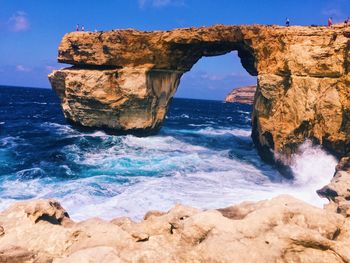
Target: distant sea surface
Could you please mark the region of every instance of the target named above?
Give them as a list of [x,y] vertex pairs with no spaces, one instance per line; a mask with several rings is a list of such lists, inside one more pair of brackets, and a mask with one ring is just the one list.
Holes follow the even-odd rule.
[[226,104],[219,101],[212,101],[188,99],[173,99],[163,127],[158,135],[149,137],[121,136],[108,135],[101,131],[89,132],[78,131],[65,122],[57,97],[52,90],[14,87],[0,87],[0,210],[6,209],[13,202],[22,200],[44,198],[54,198],[60,201],[73,219],[79,220],[94,216],[109,219],[120,216],[128,216],[139,220],[149,209],[167,210],[177,203],[203,208],[217,208],[248,200],[254,201],[273,197],[279,194],[291,194],[312,204],[321,206],[323,202],[314,192],[331,179],[336,161],[320,149],[307,142],[302,146],[300,154],[296,156],[292,167],[295,173],[295,180],[284,180],[275,169],[261,161],[251,139],[251,106],[236,104]]

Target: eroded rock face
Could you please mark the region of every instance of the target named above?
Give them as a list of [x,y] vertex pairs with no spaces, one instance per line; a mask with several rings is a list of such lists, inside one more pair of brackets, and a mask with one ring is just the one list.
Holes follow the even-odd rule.
[[325,205],[326,209],[333,212],[339,213],[346,217],[350,217],[350,168],[350,157],[343,157],[340,161],[336,168],[336,172],[330,183],[319,190],[317,192],[319,196],[329,199],[329,204]]
[[86,32],[76,32],[67,34],[60,43],[58,61],[74,65],[74,69],[66,69],[53,72],[49,77],[53,87],[61,98],[63,110],[67,119],[75,123],[90,127],[108,128],[119,131],[130,131],[135,130],[156,131],[162,122],[171,97],[175,93],[181,75],[192,67],[202,56],[215,56],[237,50],[243,66],[250,74],[259,76],[253,112],[253,139],[263,157],[272,160],[273,153],[289,155],[296,151],[298,145],[308,137],[338,156],[343,156],[349,151],[350,133],[350,96],[348,90],[350,82],[349,70],[350,28],[256,26],[230,26],[218,25],[212,27],[190,28],[167,31],[142,32],[134,30],[120,30],[94,33]]
[[121,132],[135,132],[150,133],[155,132],[159,129],[168,108],[169,102],[175,92],[178,85],[181,74],[176,72],[152,70],[127,68],[102,70],[71,68],[53,72],[50,76],[51,82],[61,100],[61,104],[66,118],[73,123],[88,127],[94,127]]
[[[7,262],[149,262],[350,262],[350,220],[336,213],[311,206],[289,196],[280,196],[271,200],[254,203],[248,202],[222,209],[203,211],[189,207],[178,205],[166,213],[153,211],[147,215],[147,219],[137,223],[127,218],[118,218],[109,222],[96,218],[77,223],[70,220],[62,207],[54,200],[29,201],[14,205],[0,214],[0,223],[4,230],[4,234],[0,236],[0,262]],[[38,220],[35,215],[50,215],[57,219],[58,224],[44,218]]]
[[225,102],[232,103],[238,103],[252,105],[254,101],[254,97],[256,90],[256,85],[252,85],[254,86],[249,86],[236,88],[231,91],[225,98]]

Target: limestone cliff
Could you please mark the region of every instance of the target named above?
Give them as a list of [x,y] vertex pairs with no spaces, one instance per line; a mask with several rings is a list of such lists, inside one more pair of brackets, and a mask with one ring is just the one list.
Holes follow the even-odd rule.
[[49,77],[53,87],[61,98],[63,111],[68,120],[84,126],[113,129],[119,131],[156,131],[160,126],[164,118],[170,99],[175,92],[182,74],[187,71],[203,56],[215,56],[237,50],[243,66],[250,74],[258,76],[257,90],[253,112],[253,139],[263,157],[267,160],[273,161],[273,157],[279,157],[281,153],[289,155],[296,150],[297,146],[307,138],[323,145],[337,156],[342,156],[349,152],[350,132],[350,96],[348,90],[350,79],[349,72],[350,28],[257,26],[230,26],[219,25],[211,27],[190,28],[167,31],[142,32],[134,30],[120,30],[93,33],[87,32],[77,32],[66,34],[59,47],[58,61],[74,65],[72,68],[53,72]]
[[254,101],[254,97],[256,90],[256,85],[252,85],[254,86],[249,86],[236,88],[231,91],[225,98],[225,102],[232,103],[236,103],[247,104],[252,105]]

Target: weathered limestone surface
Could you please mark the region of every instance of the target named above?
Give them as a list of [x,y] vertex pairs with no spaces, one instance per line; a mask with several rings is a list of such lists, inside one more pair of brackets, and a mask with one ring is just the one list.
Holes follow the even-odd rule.
[[349,152],[350,132],[349,114],[350,104],[349,85],[350,81],[349,72],[350,28],[340,27],[329,28],[323,27],[314,27],[242,26],[230,26],[218,25],[211,27],[191,28],[168,31],[141,32],[134,30],[118,30],[106,32],[77,32],[66,34],[60,45],[58,58],[60,62],[72,64],[72,68],[54,71],[49,77],[53,87],[61,98],[63,111],[67,119],[74,123],[89,127],[108,128],[117,131],[130,132],[137,131],[156,132],[164,118],[170,99],[175,92],[182,74],[190,69],[202,56],[215,56],[237,50],[243,66],[250,74],[258,76],[257,90],[255,99],[253,117],[253,139],[265,160],[272,160],[272,149],[278,157],[282,153],[288,155],[296,150],[297,146],[307,138],[325,146],[328,150],[338,156],[343,156]]
[[238,103],[252,105],[254,102],[254,98],[256,90],[256,85],[251,85],[253,86],[248,86],[236,88],[231,91],[225,98],[225,102],[232,103]]
[[71,220],[65,210],[54,200],[27,201],[15,204],[0,214],[0,262],[53,262],[58,263],[71,262],[194,262],[350,262],[350,220],[343,215],[311,206],[289,196],[280,196],[269,200],[255,203],[247,202],[222,209],[203,211],[189,207],[178,205],[166,213],[154,211],[148,213],[143,221],[137,223],[127,218],[117,218],[109,222],[96,218],[77,223]]
[[158,130],[164,118],[169,105],[169,101],[174,94],[178,85],[181,74],[175,72],[129,68],[101,70],[82,69],[73,67],[57,71],[52,74],[50,78],[52,84],[61,100],[61,104],[66,118],[71,122],[88,127],[97,127],[109,130],[125,131],[130,130],[134,132],[150,133]]
[[350,168],[350,157],[343,157],[340,161],[336,168],[336,172],[333,178],[330,183],[319,190],[317,192],[321,197],[325,197],[329,200],[329,204],[326,205],[325,208],[330,211],[342,214],[346,217],[350,217]]

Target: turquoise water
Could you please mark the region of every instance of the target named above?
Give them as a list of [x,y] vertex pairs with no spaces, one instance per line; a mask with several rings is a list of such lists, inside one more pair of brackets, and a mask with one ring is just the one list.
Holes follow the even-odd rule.
[[60,109],[60,105],[56,96],[51,90],[10,87],[0,87],[0,208],[4,209],[12,202],[34,198],[55,198],[59,200],[74,219],[82,219],[93,216],[99,216],[107,219],[119,216],[130,216],[139,220],[149,209],[167,210],[177,202],[203,208],[221,207],[245,200],[258,200],[271,197],[282,193],[289,193],[316,205],[322,205],[322,200],[316,197],[315,191],[330,179],[334,170],[335,160],[321,150],[306,143],[301,152],[296,158],[293,167],[297,178],[291,181],[283,180],[275,168],[262,162],[258,156],[250,137],[251,107],[246,105],[228,104],[217,101],[174,99],[161,132],[155,136],[141,138],[133,136],[114,136],[98,131],[88,133],[79,131],[66,124]]

